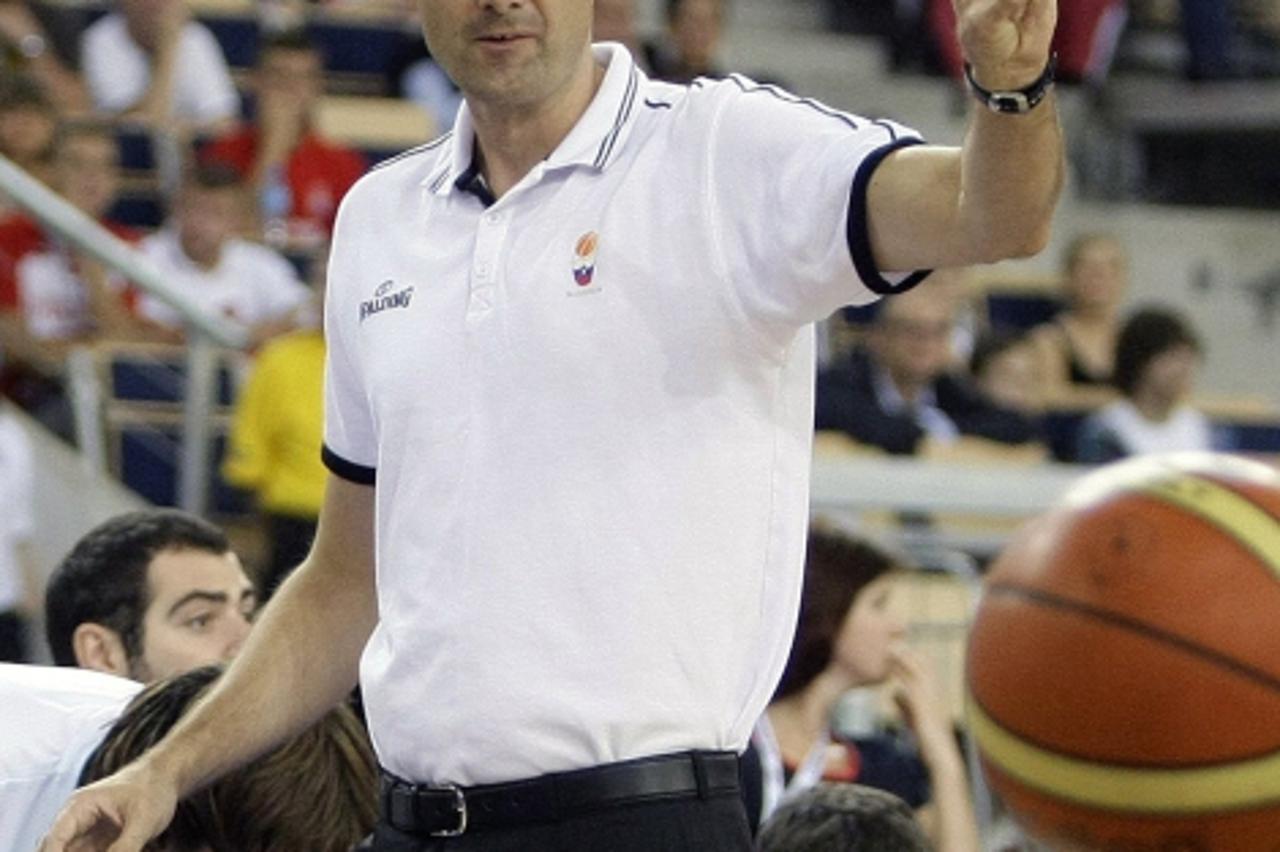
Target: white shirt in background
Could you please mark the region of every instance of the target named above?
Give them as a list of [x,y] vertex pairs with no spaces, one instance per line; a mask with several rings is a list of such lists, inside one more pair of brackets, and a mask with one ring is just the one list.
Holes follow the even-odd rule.
[[84,763],[128,703],[141,688],[141,683],[85,669],[0,663],[0,849],[9,852],[33,852],[74,789]]
[[[250,326],[286,318],[309,300],[310,291],[299,279],[293,266],[286,258],[268,247],[240,239],[232,239],[224,246],[217,266],[208,271],[194,263],[182,250],[175,231],[166,230],[147,236],[138,248],[152,260],[172,283],[184,289],[193,300],[208,312],[220,314]],[[138,310],[141,315],[162,325],[177,328],[184,324],[178,312],[154,296],[141,297]]]
[[1212,429],[1208,420],[1201,412],[1186,406],[1179,407],[1166,420],[1158,422],[1147,419],[1128,400],[1120,399],[1100,409],[1094,417],[1094,429],[1111,433],[1130,456],[1167,452],[1213,449]]
[[[111,112],[123,112],[135,107],[150,86],[151,74],[149,56],[129,35],[124,17],[119,13],[110,13],[85,30],[82,45],[82,68],[94,105],[99,109]],[[238,116],[240,104],[225,57],[215,37],[204,25],[193,21],[186,24],[181,35],[174,79],[173,117],[201,124],[207,124]]]

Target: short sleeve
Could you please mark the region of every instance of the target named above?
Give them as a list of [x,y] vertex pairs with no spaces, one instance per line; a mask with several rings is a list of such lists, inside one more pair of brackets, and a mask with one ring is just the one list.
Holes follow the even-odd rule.
[[713,85],[717,112],[712,124],[708,187],[718,254],[747,311],[766,320],[794,325],[820,320],[842,305],[867,303],[881,295],[903,291],[928,273],[906,270],[890,275],[876,268],[867,231],[866,190],[875,168],[895,150],[922,142],[917,133],[892,121],[865,119],[736,75]]
[[350,205],[344,202],[339,211],[331,252],[325,303],[325,320],[326,352],[324,385],[325,415],[322,459],[327,468],[337,476],[359,484],[373,485],[376,478],[377,443],[370,402],[357,348],[355,323],[356,312],[345,297],[342,282],[349,276],[345,271],[351,262]]

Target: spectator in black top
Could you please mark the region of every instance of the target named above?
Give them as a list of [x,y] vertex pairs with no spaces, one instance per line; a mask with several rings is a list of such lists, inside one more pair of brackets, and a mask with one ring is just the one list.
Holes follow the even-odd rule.
[[957,449],[990,443],[1017,445],[1036,443],[1039,431],[1033,419],[997,405],[976,389],[970,378],[953,370],[950,343],[954,331],[957,306],[948,292],[944,292],[940,281],[930,281],[906,293],[883,300],[866,334],[865,345],[817,377],[816,428],[844,431],[856,441],[893,453],[944,456]]

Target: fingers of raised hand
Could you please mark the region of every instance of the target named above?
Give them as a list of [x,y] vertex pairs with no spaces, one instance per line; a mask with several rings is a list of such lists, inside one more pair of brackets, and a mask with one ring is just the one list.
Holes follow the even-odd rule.
[[1047,61],[1056,23],[1057,0],[956,0],[959,37],[966,58],[982,76],[979,81],[992,88],[1016,87],[1030,83],[1043,69]]

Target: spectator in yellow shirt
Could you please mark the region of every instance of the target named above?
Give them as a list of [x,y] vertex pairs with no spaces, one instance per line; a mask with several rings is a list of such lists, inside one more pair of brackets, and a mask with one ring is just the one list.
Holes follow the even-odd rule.
[[223,476],[232,484],[255,493],[257,508],[263,520],[269,547],[269,560],[259,580],[263,598],[269,597],[289,572],[302,561],[310,549],[323,496],[326,473],[320,458],[323,410],[323,369],[326,343],[319,325],[284,335],[268,342],[258,354],[253,370],[236,403],[228,455],[223,466]]

